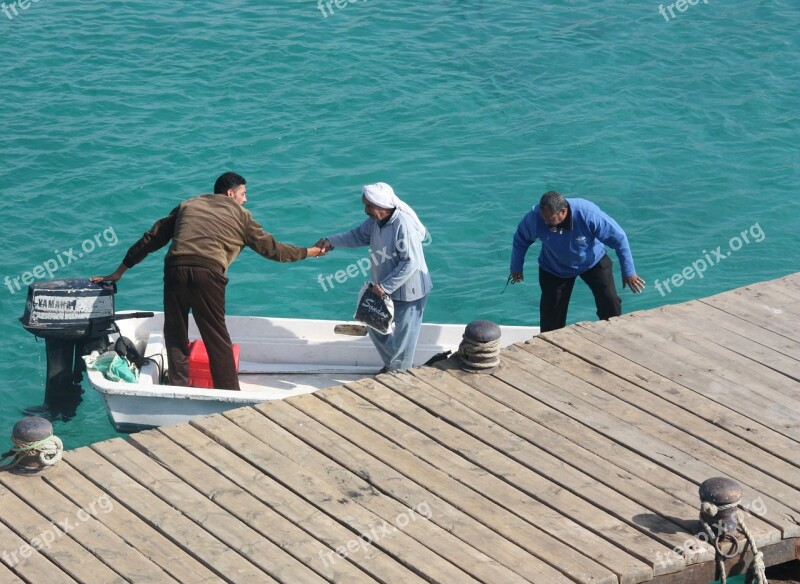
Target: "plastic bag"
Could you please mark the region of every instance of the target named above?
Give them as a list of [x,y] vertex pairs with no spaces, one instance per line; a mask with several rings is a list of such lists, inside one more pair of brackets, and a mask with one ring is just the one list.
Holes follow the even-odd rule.
[[360,290],[357,308],[354,316],[354,320],[358,321],[384,335],[391,334],[394,330],[395,325],[394,320],[394,309],[392,300],[388,295],[378,296],[373,290],[373,284],[369,283],[365,283]]
[[125,359],[121,357],[114,351],[108,351],[99,355],[84,356],[84,360],[89,368],[100,371],[109,381],[123,381],[135,384],[138,380],[139,374],[139,370]]

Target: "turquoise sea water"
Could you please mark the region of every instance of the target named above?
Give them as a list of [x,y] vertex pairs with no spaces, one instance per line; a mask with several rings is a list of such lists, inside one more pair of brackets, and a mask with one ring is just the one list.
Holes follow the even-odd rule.
[[[0,68],[3,84],[0,138],[3,237],[0,306],[0,447],[10,446],[10,431],[26,407],[41,404],[44,392],[44,346],[19,326],[26,294],[12,283],[25,272],[60,260],[56,278],[108,274],[142,232],[186,197],[209,191],[217,175],[230,168],[248,178],[249,209],[279,240],[304,245],[361,221],[360,185],[380,180],[390,182],[426,223],[433,237],[425,252],[435,286],[425,311],[428,322],[467,322],[481,317],[508,324],[538,324],[535,248],[529,253],[527,281],[499,295],[507,277],[511,238],[519,220],[547,189],[593,200],[619,221],[629,235],[638,272],[649,284],[643,295],[622,292],[625,312],[702,297],[800,270],[797,230],[800,218],[799,187],[800,5],[794,0],[699,3],[664,19],[657,3],[585,0],[537,3],[526,0],[421,2],[377,0],[332,4],[333,13],[311,0],[189,2],[43,0],[0,16]],[[229,271],[228,313],[342,319],[350,318],[361,277],[324,291],[317,280],[358,260],[364,251],[336,251],[328,257],[285,266],[267,261],[246,249]],[[162,251],[130,271],[120,283],[117,309],[161,309]],[[98,396],[88,389],[74,419],[54,423],[69,449],[115,435]],[[662,295],[654,285],[706,258],[715,261],[717,246],[726,259]],[[595,318],[590,295],[579,282],[571,305],[570,322]]]

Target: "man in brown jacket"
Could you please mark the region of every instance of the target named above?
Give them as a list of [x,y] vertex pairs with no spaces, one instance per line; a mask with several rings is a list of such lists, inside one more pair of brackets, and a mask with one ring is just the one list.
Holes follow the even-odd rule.
[[243,206],[247,202],[245,178],[229,171],[218,178],[214,187],[214,194],[197,196],[181,203],[166,217],[159,220],[131,247],[115,272],[107,276],[91,278],[95,281],[118,281],[127,270],[140,262],[148,255],[172,241],[164,262],[164,337],[167,351],[170,384],[187,387],[189,380],[188,315],[191,310],[206,347],[215,389],[240,390],[230,337],[225,322],[225,289],[228,282],[227,269],[246,245],[268,259],[280,262],[291,262],[326,254],[320,247],[303,248],[280,243],[259,224]]

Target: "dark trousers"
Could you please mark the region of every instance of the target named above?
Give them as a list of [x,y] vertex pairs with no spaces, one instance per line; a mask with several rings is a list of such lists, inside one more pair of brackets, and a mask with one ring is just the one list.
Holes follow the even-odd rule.
[[[574,284],[576,278],[561,278],[539,268],[539,281],[542,293],[540,303],[540,325],[541,333],[565,327],[569,303]],[[612,317],[621,315],[621,300],[617,294],[614,282],[611,259],[606,254],[596,265],[579,276],[589,286],[594,296],[597,309],[597,316],[604,321]]]
[[189,356],[188,317],[191,310],[207,351],[212,378],[216,389],[240,390],[230,337],[225,322],[225,291],[228,278],[208,268],[189,266],[166,267],[164,275],[164,336],[168,360],[170,384],[178,386],[189,386]]

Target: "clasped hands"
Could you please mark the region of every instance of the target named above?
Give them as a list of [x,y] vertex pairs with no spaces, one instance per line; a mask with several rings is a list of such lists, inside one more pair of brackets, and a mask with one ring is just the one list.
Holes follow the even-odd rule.
[[308,257],[320,257],[325,255],[334,248],[333,247],[330,242],[327,238],[322,238],[315,243],[313,247],[307,248],[307,253]]

